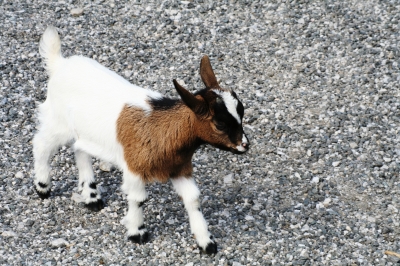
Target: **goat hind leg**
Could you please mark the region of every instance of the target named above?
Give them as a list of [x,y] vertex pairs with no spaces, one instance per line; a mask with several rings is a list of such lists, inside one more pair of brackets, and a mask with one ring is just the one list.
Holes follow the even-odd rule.
[[60,134],[60,132],[52,132],[51,127],[43,128],[45,127],[40,127],[33,140],[33,144],[34,166],[35,178],[34,183],[35,189],[39,197],[42,199],[48,198],[50,196],[51,186],[51,182],[49,160],[56,150],[62,145],[68,142],[68,136],[65,134]]
[[82,192],[82,196],[86,207],[93,211],[99,211],[104,208],[104,203],[101,198],[101,194],[96,185],[93,171],[92,167],[91,158],[87,153],[81,150],[77,149],[76,148],[75,153],[76,164],[79,172],[79,188]]

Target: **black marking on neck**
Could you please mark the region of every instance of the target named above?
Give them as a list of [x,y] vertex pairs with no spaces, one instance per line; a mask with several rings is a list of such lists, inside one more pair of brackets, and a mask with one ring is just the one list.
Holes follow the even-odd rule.
[[156,99],[154,98],[150,98],[149,102],[153,109],[154,110],[159,110],[161,111],[165,110],[169,110],[173,108],[178,105],[181,101],[179,99],[175,99],[164,97]]

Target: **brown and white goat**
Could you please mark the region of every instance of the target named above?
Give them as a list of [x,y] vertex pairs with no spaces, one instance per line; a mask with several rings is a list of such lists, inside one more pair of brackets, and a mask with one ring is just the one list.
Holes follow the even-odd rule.
[[201,58],[200,73],[206,88],[194,94],[185,89],[174,80],[174,85],[182,100],[166,98],[157,92],[134,86],[115,73],[89,58],[78,56],[63,58],[61,54],[61,43],[55,27],[48,27],[42,37],[40,44],[40,53],[44,57],[49,77],[47,99],[39,108],[39,129],[33,140],[33,149],[35,160],[35,189],[41,198],[49,197],[51,184],[49,158],[58,147],[72,141],[74,147],[77,167],[79,171],[79,186],[86,206],[93,210],[100,210],[104,205],[95,182],[91,162],[91,155],[109,162],[120,168],[123,172],[122,190],[126,193],[129,207],[124,222],[128,232],[128,239],[136,243],[142,243],[148,240],[148,234],[143,222],[142,205],[146,198],[145,184],[154,181],[165,182],[170,179],[176,191],[182,198],[189,215],[191,229],[201,249],[207,253],[217,253],[217,246],[207,228],[207,224],[199,208],[199,191],[192,177],[192,156],[199,146],[207,143],[219,148],[240,154],[248,151],[249,143],[243,131],[242,124],[244,109],[242,104],[232,90],[221,89],[216,79],[207,56]]

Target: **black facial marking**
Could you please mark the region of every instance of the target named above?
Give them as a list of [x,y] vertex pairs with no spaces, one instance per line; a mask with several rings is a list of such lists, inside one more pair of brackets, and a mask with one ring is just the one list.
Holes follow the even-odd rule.
[[226,105],[225,105],[224,101],[218,102],[220,101],[216,101],[214,108],[215,114],[213,118],[213,122],[214,122],[218,130],[219,130],[227,134],[231,142],[236,143],[241,137],[242,132],[242,128],[240,124],[238,122],[227,109]]
[[96,183],[92,182],[94,183],[90,183],[89,186],[91,189],[96,189],[97,187]]
[[234,98],[238,100],[237,95],[234,91],[231,91],[231,94]]
[[38,185],[42,188],[46,188],[47,186],[47,185],[41,182],[39,182]]
[[231,94],[238,102],[236,109],[236,110],[240,117],[242,119],[244,115],[244,109],[243,105],[238,98],[236,93],[233,91],[231,91]]
[[81,185],[83,187],[85,183],[86,182],[82,182]]
[[244,113],[244,108],[242,103],[238,100],[238,104],[236,109],[238,114],[239,114],[240,118],[243,119]]
[[165,97],[163,97],[159,99],[155,99],[151,98],[150,101],[149,101],[154,110],[168,110],[172,108],[177,105],[180,101],[177,99],[173,99]]
[[96,198],[97,194],[98,193],[91,193],[90,196],[92,198]]
[[137,229],[141,230],[145,229],[145,225],[143,224]]

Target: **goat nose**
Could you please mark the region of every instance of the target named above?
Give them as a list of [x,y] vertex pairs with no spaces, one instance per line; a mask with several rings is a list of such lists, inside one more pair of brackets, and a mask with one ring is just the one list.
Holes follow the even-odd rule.
[[242,143],[242,145],[244,148],[248,148],[249,144],[247,143]]

